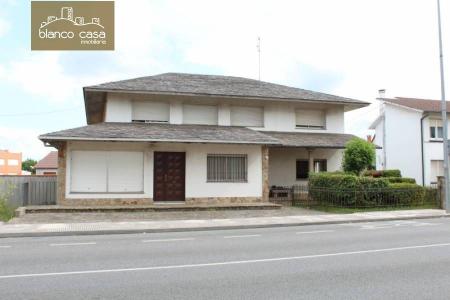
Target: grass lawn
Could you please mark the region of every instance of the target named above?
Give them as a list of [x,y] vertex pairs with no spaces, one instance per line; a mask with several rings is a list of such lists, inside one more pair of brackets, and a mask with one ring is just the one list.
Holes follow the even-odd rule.
[[[386,207],[364,208],[346,208],[342,207],[320,206],[312,206],[307,208],[309,208],[315,210],[331,213],[342,214],[346,214],[358,212],[384,211],[402,210],[425,209],[438,209],[440,208],[435,205],[431,204],[423,204],[425,205],[415,206],[392,207]],[[299,206],[297,207],[301,207],[303,206]]]

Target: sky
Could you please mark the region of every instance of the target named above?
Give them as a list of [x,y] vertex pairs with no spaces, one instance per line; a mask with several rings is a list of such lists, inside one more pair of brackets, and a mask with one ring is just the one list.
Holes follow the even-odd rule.
[[[40,159],[53,148],[45,148],[37,137],[41,134],[86,125],[82,87],[112,81],[169,72],[212,74],[258,78],[257,38],[261,36],[261,80],[372,102],[369,107],[346,113],[345,132],[364,137],[372,132],[367,128],[379,113],[378,89],[385,89],[388,97],[395,96],[440,99],[440,87],[436,0],[360,0],[232,1],[187,1],[115,0],[115,51],[30,51],[30,0],[0,0],[0,148],[23,152],[24,158]],[[450,86],[450,4],[448,0],[441,0],[445,69],[448,75],[445,85]]]

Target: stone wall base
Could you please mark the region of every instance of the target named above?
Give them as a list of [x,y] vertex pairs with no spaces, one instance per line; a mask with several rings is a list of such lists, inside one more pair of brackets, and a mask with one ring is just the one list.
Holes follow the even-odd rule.
[[186,204],[232,204],[253,203],[259,203],[263,202],[261,197],[197,197],[193,198],[186,198]]
[[103,199],[99,198],[89,199],[70,199],[66,198],[57,202],[58,205],[67,206],[119,206],[124,205],[122,206],[131,205],[149,205],[153,204],[153,199],[149,198],[121,198]]

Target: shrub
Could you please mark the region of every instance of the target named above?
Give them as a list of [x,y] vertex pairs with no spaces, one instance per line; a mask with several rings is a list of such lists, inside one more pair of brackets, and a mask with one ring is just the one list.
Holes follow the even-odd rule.
[[372,177],[376,178],[381,177],[397,177],[397,178],[401,177],[401,173],[400,170],[396,169],[390,169],[388,170],[367,170],[362,173],[362,176]]
[[375,160],[375,146],[372,144],[362,139],[358,138],[352,138],[346,145],[343,158],[343,167],[344,171],[353,173],[357,175],[361,173],[362,171],[371,167]]
[[384,171],[381,173],[383,173],[382,177],[401,177],[401,173],[400,170],[396,169],[390,169],[386,170],[382,170]]
[[423,204],[426,192],[424,187],[420,186],[416,184],[408,183],[391,183],[389,186],[390,199],[392,200],[392,204],[402,206]]
[[4,185],[5,186],[5,190],[4,192],[0,192],[0,220],[3,221],[7,221],[14,217],[14,210],[8,203],[8,199],[12,192],[15,186],[11,184],[4,184],[3,181],[0,181],[0,185]]
[[406,183],[415,184],[416,182],[417,181],[413,178],[403,177],[405,178],[399,177],[384,177],[382,178],[386,180],[390,183]]
[[311,200],[315,201],[319,204],[329,206],[352,207],[402,206],[412,206],[427,203],[433,204],[433,195],[427,192],[425,188],[416,184],[414,178],[384,177],[380,178],[366,177],[361,177],[351,174],[331,173],[324,172],[320,173],[311,173],[309,181],[309,193]]

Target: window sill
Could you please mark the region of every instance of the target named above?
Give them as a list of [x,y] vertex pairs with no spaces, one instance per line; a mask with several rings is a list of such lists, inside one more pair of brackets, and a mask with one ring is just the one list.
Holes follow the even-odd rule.
[[211,181],[207,180],[206,183],[248,183],[248,181]]
[[443,143],[443,139],[430,139],[429,142],[434,143]]

